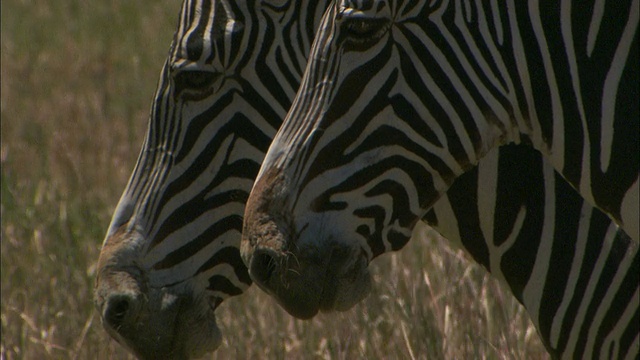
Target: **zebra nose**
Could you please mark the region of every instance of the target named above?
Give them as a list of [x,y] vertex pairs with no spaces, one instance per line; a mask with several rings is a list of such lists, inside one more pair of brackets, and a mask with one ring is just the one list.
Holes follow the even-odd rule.
[[144,299],[146,298],[140,283],[141,274],[137,268],[130,267],[128,268],[106,268],[99,272],[96,282],[96,286],[94,292],[94,301],[102,320],[103,325],[109,330],[121,333],[124,329],[134,325],[143,306]]
[[136,303],[135,297],[130,294],[111,294],[106,301],[102,316],[106,324],[117,331],[124,324],[131,321],[135,317]]
[[268,287],[271,279],[278,269],[278,256],[274,250],[268,248],[258,247],[254,251],[250,264],[250,274],[255,282],[262,287]]

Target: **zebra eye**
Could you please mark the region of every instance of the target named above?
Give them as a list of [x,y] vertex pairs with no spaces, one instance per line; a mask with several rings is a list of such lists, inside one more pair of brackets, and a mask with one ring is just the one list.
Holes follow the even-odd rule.
[[177,86],[182,89],[190,89],[197,90],[209,87],[216,79],[218,74],[212,72],[204,71],[198,71],[193,70],[189,71],[182,71],[176,75],[174,79]]
[[219,78],[220,74],[215,72],[195,70],[183,70],[174,76],[174,82],[177,94],[188,95],[187,97],[191,99],[199,99],[208,96],[212,91],[212,86],[217,79]]
[[342,25],[342,30],[345,35],[345,38],[350,45],[354,45],[358,48],[365,48],[372,45],[379,40],[386,31],[387,31],[389,22],[388,19],[378,18],[351,18],[344,21]]

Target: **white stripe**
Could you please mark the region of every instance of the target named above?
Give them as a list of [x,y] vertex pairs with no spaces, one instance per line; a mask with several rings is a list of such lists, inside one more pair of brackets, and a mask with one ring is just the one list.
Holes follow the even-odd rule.
[[593,10],[592,17],[588,32],[587,39],[587,56],[591,57],[599,31],[604,12],[605,0],[595,0]]
[[556,214],[555,201],[556,197],[555,188],[555,174],[552,168],[548,166],[543,166],[545,195],[544,204],[544,221],[540,239],[540,243],[536,255],[534,264],[528,282],[524,288],[522,294],[523,304],[527,310],[535,327],[539,330],[539,314],[545,282],[549,272],[551,269],[550,260],[554,243],[554,234]]
[[499,45],[503,45],[504,39],[504,33],[502,22],[500,15],[500,11],[498,3],[498,0],[491,0],[491,11],[493,16],[494,24],[494,25],[498,39],[498,43]]
[[635,181],[626,192],[621,205],[621,212],[622,226],[627,234],[636,242],[640,242],[640,230],[638,217],[640,202],[639,180],[637,177]]

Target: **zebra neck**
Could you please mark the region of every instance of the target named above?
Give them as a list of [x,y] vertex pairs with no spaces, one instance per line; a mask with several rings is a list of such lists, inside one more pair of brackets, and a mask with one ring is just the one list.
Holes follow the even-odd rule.
[[[605,214],[588,203],[537,153],[524,146],[511,145],[489,155],[486,160],[495,164],[481,162],[479,167],[461,176],[423,219],[446,238],[464,249],[494,276],[508,285],[514,295],[526,308],[550,353],[555,355],[589,353],[594,349],[620,350],[622,354],[630,348],[638,333],[637,322],[640,268],[638,245]],[[605,341],[594,333],[603,326],[611,330]],[[599,357],[616,358],[608,353],[602,353]]]

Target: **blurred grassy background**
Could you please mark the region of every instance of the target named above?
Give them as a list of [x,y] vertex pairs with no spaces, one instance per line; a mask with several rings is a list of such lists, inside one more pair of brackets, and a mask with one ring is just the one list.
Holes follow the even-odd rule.
[[[106,2],[4,0],[1,4],[1,223],[1,359],[125,359],[131,357],[103,331],[92,304],[93,275],[100,246],[112,212],[133,167],[145,132],[150,102],[176,23],[180,4],[179,0],[114,0]],[[380,258],[372,266],[376,288],[364,302],[346,313],[321,314],[312,321],[293,320],[255,286],[245,295],[228,300],[216,311],[225,342],[210,358],[293,358],[344,359],[351,358],[422,359],[479,359],[546,358],[546,354],[525,313],[512,297],[460,252],[449,249],[443,240],[432,234],[421,241],[413,241],[400,253]]]

